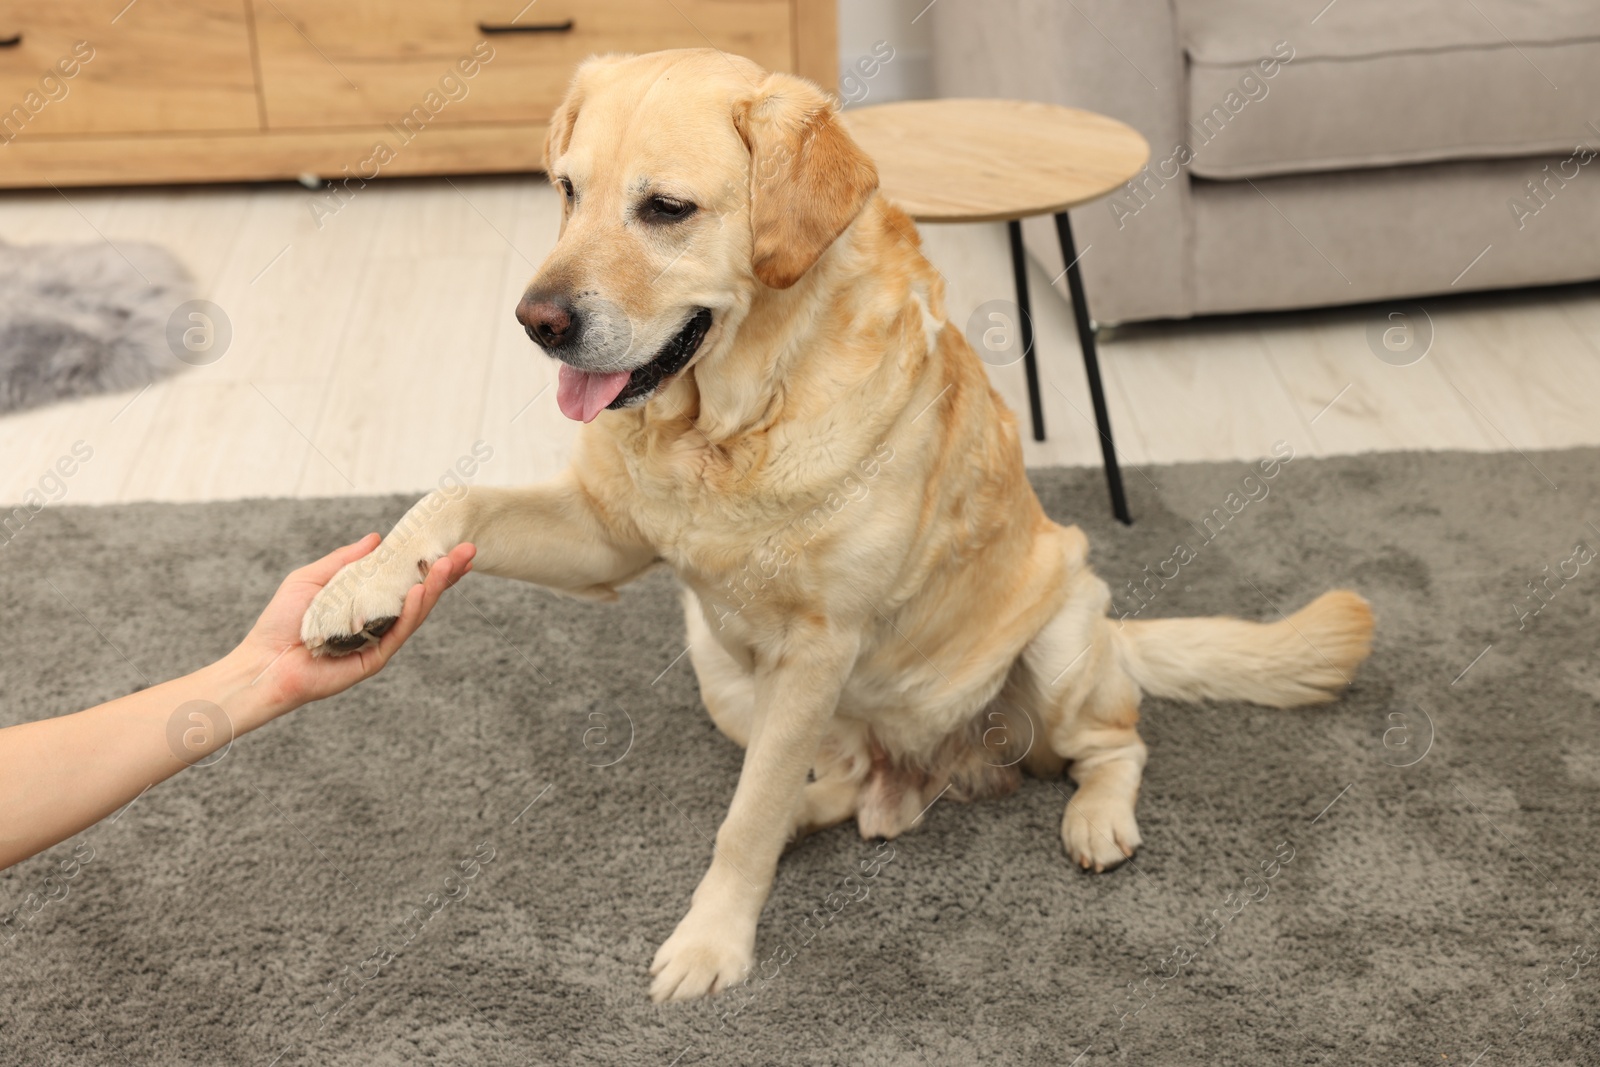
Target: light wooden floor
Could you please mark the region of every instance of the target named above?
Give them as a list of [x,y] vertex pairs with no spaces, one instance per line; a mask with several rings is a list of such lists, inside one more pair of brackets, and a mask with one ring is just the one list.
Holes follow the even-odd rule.
[[[69,403],[0,418],[0,501],[17,502],[80,439],[94,454],[66,483],[71,503],[329,495],[426,490],[480,439],[495,450],[476,480],[511,485],[540,479],[563,466],[575,428],[555,407],[552,364],[531,345],[511,316],[518,294],[556,238],[557,202],[538,178],[491,178],[374,183],[318,228],[309,207],[316,194],[291,186],[0,194],[0,238],[10,242],[158,242],[176,251],[232,322],[233,341],[223,358],[144,391]],[[1401,449],[1531,450],[1600,442],[1600,286],[1426,302],[1437,333],[1429,355],[1411,367],[1388,366],[1369,351],[1365,328],[1380,311],[1369,308],[1112,330],[1101,346],[1118,446],[1129,464],[1258,457],[1280,438],[1313,455]],[[1033,288],[1049,442],[1024,442],[1029,464],[1099,464],[1070,310],[1036,269]],[[948,278],[950,318],[962,325],[979,303],[1013,296],[1002,226],[924,228],[927,252]],[[990,371],[1014,409],[1026,411],[1021,367]]]

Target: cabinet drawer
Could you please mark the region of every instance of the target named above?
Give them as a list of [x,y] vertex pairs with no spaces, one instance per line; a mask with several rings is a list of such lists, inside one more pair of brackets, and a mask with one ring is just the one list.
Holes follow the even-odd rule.
[[395,2],[391,0],[265,0],[254,5],[267,123],[273,129],[398,123],[423,106],[431,123],[538,122],[547,118],[559,102],[578,61],[599,52],[646,52],[664,48],[713,46],[748,56],[769,69],[788,70],[794,67],[791,0],[459,0]]
[[4,112],[2,140],[47,135],[260,128],[244,0],[102,0],[52,0],[48,2],[0,2],[0,39],[21,36],[19,43],[0,49],[0,111]]

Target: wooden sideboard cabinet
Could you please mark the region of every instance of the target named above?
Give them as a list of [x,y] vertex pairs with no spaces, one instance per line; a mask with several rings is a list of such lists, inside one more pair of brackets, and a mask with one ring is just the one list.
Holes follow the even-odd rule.
[[836,0],[288,0],[0,0],[0,187],[257,180],[296,178],[513,171],[538,169],[547,122],[579,61],[595,53],[712,46],[747,56],[769,69],[796,72],[832,89],[836,79]]

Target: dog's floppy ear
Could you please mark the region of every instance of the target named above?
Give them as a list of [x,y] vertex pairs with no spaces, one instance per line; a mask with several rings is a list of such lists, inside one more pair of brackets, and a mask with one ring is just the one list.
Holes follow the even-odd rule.
[[841,127],[833,101],[814,84],[789,74],[769,74],[755,92],[735,105],[734,123],[751,153],[751,214],[754,274],[767,286],[783,289],[793,285],[860,213],[879,183],[875,165]]
[[561,156],[570,142],[572,130],[582,98],[582,93],[575,79],[562,101],[550,118],[543,150],[543,165],[547,171],[555,160]]
[[543,165],[547,171],[552,163],[566,152],[571,140],[572,133],[585,92],[586,82],[597,68],[608,66],[634,57],[630,54],[604,54],[590,57],[579,64],[565,96],[550,118],[543,153]]

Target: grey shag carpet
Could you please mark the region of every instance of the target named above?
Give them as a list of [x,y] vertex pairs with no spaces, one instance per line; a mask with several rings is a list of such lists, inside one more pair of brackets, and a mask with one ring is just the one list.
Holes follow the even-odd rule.
[[[178,360],[168,342],[169,318],[191,296],[193,283],[186,269],[168,251],[150,244],[104,242],[78,245],[0,245],[0,413],[80,396],[138,388],[181,369],[184,363],[210,361],[187,351],[185,361]],[[174,331],[181,339],[187,320]]]
[[[1600,562],[1566,563],[1600,544],[1600,452],[1295,459],[1262,489],[1240,464],[1130,469],[1135,527],[1111,524],[1097,471],[1035,473],[1048,511],[1088,528],[1096,567],[1119,590],[1187,545],[1195,555],[1145,609],[1147,615],[1231,612],[1268,617],[1338,583],[1360,588],[1379,615],[1376,654],[1342,703],[1309,711],[1145,703],[1151,757],[1139,810],[1146,844],[1135,863],[1100,877],[1070,869],[1057,836],[1068,784],[1028,780],[1016,796],[979,805],[935,804],[919,831],[880,851],[844,826],[810,839],[784,860],[759,938],[760,972],[749,989],[715,1002],[657,1008],[647,1001],[646,963],[683,911],[734,783],[740,756],[700,710],[670,582],[655,574],[611,606],[565,601],[534,588],[473,575],[378,680],[240,739],[220,763],[183,772],[86,836],[93,853],[59,898],[0,936],[0,1064],[322,1065],[451,1064],[1259,1064],[1574,1065],[1599,1063]],[[405,498],[50,509],[0,553],[0,724],[48,717],[196,667],[228,648],[287,569],[402,514]],[[73,848],[71,842],[0,875],[0,910],[22,908]],[[1189,522],[1223,507],[1210,539]]]

